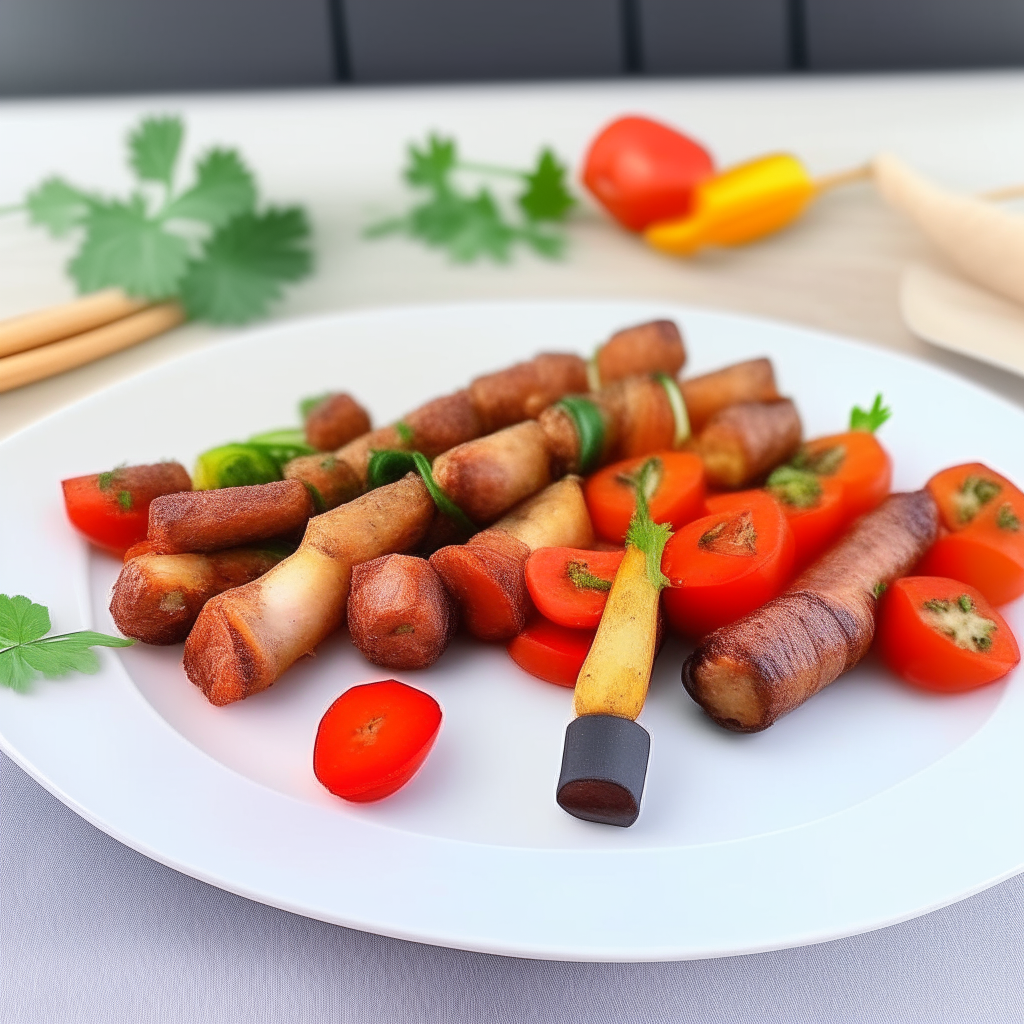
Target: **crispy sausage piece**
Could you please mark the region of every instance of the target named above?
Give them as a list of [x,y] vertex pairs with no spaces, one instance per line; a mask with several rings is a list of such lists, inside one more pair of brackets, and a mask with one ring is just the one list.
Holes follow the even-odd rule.
[[305,435],[309,444],[320,451],[329,451],[338,448],[372,429],[368,412],[347,393],[337,393],[331,395],[313,407],[305,421]]
[[586,362],[580,356],[564,354],[542,354],[529,361],[517,364],[507,369],[476,378],[468,389],[474,408],[482,423],[484,432],[488,433],[538,416],[542,410],[565,394],[587,390]]
[[153,542],[162,553],[198,552],[219,550],[286,535],[302,529],[314,512],[313,501],[307,488],[295,479],[264,484],[179,493],[155,499],[150,506],[147,539]]
[[353,570],[347,613],[347,624],[354,644],[368,661],[382,667],[401,670],[424,668],[434,663],[446,649],[457,626],[457,615],[454,605],[435,570],[424,559],[400,554],[390,554],[356,566]]
[[691,430],[696,434],[701,432],[715,413],[728,406],[745,402],[766,402],[779,398],[771,362],[765,357],[731,365],[717,371],[680,381],[679,385],[687,409]]
[[595,358],[600,384],[605,385],[613,381],[639,374],[661,371],[675,377],[685,363],[686,353],[682,337],[676,324],[668,320],[658,320],[627,328],[616,333],[598,349]]
[[747,616],[708,635],[683,665],[683,684],[692,697],[716,723],[734,731],[751,732],[763,730],[858,663],[868,651],[874,635],[877,595],[896,579],[908,573],[935,540],[938,526],[937,506],[927,490],[890,496],[879,508],[862,517],[836,546],[810,566],[786,592]]
[[695,448],[704,462],[709,484],[720,488],[733,489],[746,487],[762,479],[774,468],[791,457],[801,444],[802,426],[794,404],[788,399],[780,399],[770,402],[752,402],[729,406],[716,414],[697,438]]
[[477,525],[484,525],[492,522],[515,504],[545,487],[551,481],[551,459],[544,432],[537,422],[531,420],[460,445],[438,457],[433,464],[434,479],[451,500]]
[[430,559],[456,604],[468,631],[479,639],[494,641],[506,640],[522,631],[532,607],[525,580],[525,566],[531,552],[541,547],[562,546],[587,549],[594,544],[594,536],[579,477],[570,476],[549,486],[538,494],[515,507],[492,527],[475,536],[467,544],[439,549]]
[[178,554],[141,553],[126,562],[113,589],[110,611],[120,631],[126,635],[150,644],[164,645],[178,643],[186,638],[204,604],[215,595],[257,579],[290,553],[293,546],[280,544],[259,548],[236,548],[209,554],[188,553]]
[[358,496],[363,490],[362,482],[349,464],[330,452],[320,452],[312,455],[298,457],[289,461],[284,468],[284,477],[289,480],[297,480],[313,489],[323,506],[319,511],[330,510]]
[[274,683],[288,667],[330,635],[343,622],[353,566],[385,554],[412,550],[420,543],[437,511],[419,475],[409,474],[401,480],[375,490],[310,521],[299,549],[257,580],[214,597],[205,604],[185,644],[184,667],[189,678],[216,705],[224,705],[262,691]]

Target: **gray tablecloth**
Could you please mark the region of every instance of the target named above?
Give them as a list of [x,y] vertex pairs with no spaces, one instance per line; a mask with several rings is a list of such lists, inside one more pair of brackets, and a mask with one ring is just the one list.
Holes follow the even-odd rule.
[[799,949],[716,960],[661,964],[582,964],[520,960],[421,945],[328,925],[250,902],[173,871],[121,845],[80,819],[0,754],[0,819],[3,941],[0,1019],[6,1024],[164,1024],[298,1024],[302,1022],[429,1022],[433,1024],[596,1022],[872,1022],[1024,1022],[1024,875],[926,917],[862,936]]

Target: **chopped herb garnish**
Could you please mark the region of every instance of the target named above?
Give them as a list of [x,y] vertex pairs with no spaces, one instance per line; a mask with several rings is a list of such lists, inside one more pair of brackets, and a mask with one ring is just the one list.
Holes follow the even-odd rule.
[[1002,488],[998,482],[976,475],[966,477],[959,490],[954,494],[954,501],[956,508],[958,521],[963,524],[968,523],[973,520],[984,506],[998,495]]
[[846,457],[846,447],[840,444],[832,446],[817,452],[812,452],[805,448],[801,449],[793,459],[791,464],[795,469],[807,471],[822,476],[830,476],[836,473],[843,463]]
[[611,582],[590,572],[588,564],[584,561],[570,560],[566,566],[567,575],[572,584],[579,589],[597,591],[608,591],[611,587]]
[[107,490],[111,488],[114,478],[114,471],[107,471],[100,474],[98,478],[98,485],[100,490]]
[[1020,519],[1009,502],[1005,502],[999,507],[996,518],[996,524],[998,528],[1015,532],[1021,530],[1021,523]]
[[891,417],[891,410],[882,404],[882,393],[877,393],[871,407],[866,411],[857,406],[852,407],[850,418],[850,430],[857,430],[873,433]]
[[995,622],[979,614],[973,601],[969,595],[961,594],[955,600],[933,599],[924,602],[922,606],[925,619],[933,629],[952,640],[959,648],[982,652],[989,651],[993,642],[993,635],[998,628]]
[[23,595],[11,596],[0,594],[0,685],[23,692],[39,674],[52,679],[74,672],[95,673],[99,668],[99,661],[91,648],[98,646],[123,647],[132,645],[135,641],[90,631],[83,631],[51,637],[46,636],[52,627],[47,607],[35,603]]
[[884,594],[887,589],[887,583],[879,581],[873,586],[872,591],[874,598],[877,600]]
[[[432,134],[422,149],[411,143],[403,175],[409,186],[427,192],[427,198],[410,209],[406,214],[371,225],[365,232],[369,238],[400,232],[436,248],[446,249],[455,262],[470,262],[486,255],[497,262],[506,262],[515,243],[523,243],[545,258],[558,258],[564,250],[565,238],[542,225],[563,221],[575,202],[566,184],[567,169],[548,148],[543,150],[533,170],[525,171],[460,161],[455,141]],[[485,185],[472,192],[459,185],[459,174],[518,179],[525,188],[514,200],[523,217],[511,221],[494,193]]]
[[783,465],[774,470],[768,478],[766,484],[768,489],[778,500],[792,507],[803,509],[814,507],[818,504],[822,493],[822,488],[816,473],[803,469],[799,469],[791,465]]
[[412,444],[414,437],[414,431],[406,423],[402,421],[395,422],[395,430],[401,440],[405,444]]
[[117,495],[118,506],[124,511],[129,511],[132,507],[133,503],[131,493],[126,490],[120,490]]
[[664,468],[662,460],[656,456],[647,459],[635,471],[618,473],[615,478],[616,482],[636,490],[643,481],[644,496],[649,503],[653,498],[661,484],[664,473]]

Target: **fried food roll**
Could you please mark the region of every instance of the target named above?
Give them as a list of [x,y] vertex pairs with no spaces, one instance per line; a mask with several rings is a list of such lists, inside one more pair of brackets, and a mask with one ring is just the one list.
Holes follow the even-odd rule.
[[435,506],[420,476],[409,474],[400,481],[380,488],[311,520],[298,550],[255,581],[220,594],[206,603],[186,641],[183,661],[186,673],[214,705],[224,705],[268,688],[295,660],[310,652],[343,622],[353,566],[380,556],[414,549],[425,535],[435,515]]
[[795,405],[787,398],[768,402],[748,402],[730,406],[716,413],[696,439],[695,449],[704,462],[709,485],[725,489],[740,489],[759,481],[773,469],[793,456],[801,443],[802,427]]
[[147,538],[163,553],[206,552],[249,544],[255,541],[284,536],[302,530],[314,512],[313,500],[307,488],[299,481],[287,480],[257,485],[178,493],[155,499],[150,506]]
[[332,509],[360,495],[364,489],[363,481],[351,466],[332,452],[319,452],[308,456],[301,456],[289,461],[284,468],[285,479],[297,481],[306,485],[316,497],[324,510]]
[[802,574],[786,592],[745,617],[709,634],[685,662],[682,675],[685,689],[714,721],[726,728],[746,733],[763,730],[858,663],[866,654],[873,639],[877,598],[894,580],[908,573],[934,541],[938,527],[938,509],[928,490],[892,495],[878,508],[859,519],[843,539]]
[[558,481],[514,508],[490,528],[474,536],[467,544],[444,547],[429,558],[456,604],[467,630],[481,640],[504,641],[521,632],[532,607],[525,580],[525,566],[530,554],[540,547],[569,547],[586,549],[593,546],[594,536],[579,477],[571,476]]
[[679,387],[687,409],[691,430],[696,434],[701,432],[715,413],[731,405],[747,402],[767,402],[779,398],[772,365],[768,358],[760,358],[731,365],[717,371],[679,381]]
[[544,432],[537,422],[530,420],[460,445],[444,453],[435,460],[432,467],[434,479],[449,498],[478,526],[491,523],[518,502],[538,492],[552,480],[551,459]]
[[670,320],[657,320],[627,328],[618,332],[599,348],[593,360],[598,380],[591,382],[591,391],[620,379],[645,373],[662,372],[675,377],[685,364],[686,354],[682,337],[677,325]]
[[319,451],[331,451],[370,431],[371,421],[367,411],[347,393],[335,393],[326,397],[313,406],[305,418],[305,434],[307,442]]
[[354,566],[347,609],[347,625],[354,644],[368,661],[381,667],[403,670],[424,668],[434,663],[446,649],[457,627],[458,617],[455,607],[437,573],[425,559],[401,554],[391,554]]
[[127,560],[113,589],[110,611],[118,628],[123,634],[149,644],[162,645],[178,643],[186,638],[202,608],[209,599],[231,588],[240,586],[260,577],[294,550],[294,546],[281,543],[257,547],[236,548],[209,554],[190,553],[174,554],[144,553]]
[[468,389],[474,407],[487,433],[537,417],[544,408],[564,395],[587,390],[588,384],[586,362],[577,355],[547,353],[501,371],[476,378]]

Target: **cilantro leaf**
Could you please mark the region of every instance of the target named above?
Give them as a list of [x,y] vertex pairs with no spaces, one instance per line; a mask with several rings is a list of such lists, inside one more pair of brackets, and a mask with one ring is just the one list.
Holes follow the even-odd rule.
[[404,173],[405,180],[411,185],[443,190],[448,189],[448,177],[455,168],[457,163],[456,141],[431,134],[425,149],[417,149],[414,143],[408,146],[409,163]]
[[185,219],[203,221],[216,229],[239,214],[252,212],[255,207],[257,195],[254,177],[235,150],[213,149],[196,164],[196,184],[167,204],[161,215],[163,219]]
[[86,237],[78,253],[67,267],[82,293],[118,285],[131,295],[159,299],[175,294],[188,265],[189,251],[185,240],[164,230],[160,221],[147,217],[141,197],[136,196],[127,204],[116,201],[98,203],[85,221]]
[[310,272],[313,258],[306,244],[309,234],[309,226],[302,208],[293,207],[284,209],[271,208],[262,214],[243,213],[223,226],[206,242],[201,259],[192,261],[181,283],[181,297],[190,315],[216,323],[242,323],[265,314],[270,304],[281,296],[281,283],[299,280]]
[[516,236],[516,230],[504,223],[493,195],[486,189],[481,189],[476,196],[468,199],[452,195],[440,195],[433,201],[415,208],[410,215],[410,232],[432,246],[447,248],[452,259],[457,262],[470,262],[482,255],[489,256],[498,262],[508,261],[510,247]]
[[180,118],[172,116],[146,118],[129,136],[129,161],[140,180],[160,182],[171,188],[174,170],[184,133],[184,127]]
[[43,606],[31,602],[29,598],[19,595],[12,597],[0,594],[0,645],[7,647],[37,640],[49,632],[51,625],[47,609]]
[[31,222],[47,229],[55,237],[62,237],[75,227],[83,223],[95,205],[96,199],[74,187],[58,177],[50,177],[27,195],[26,204]]
[[891,408],[882,405],[883,400],[882,393],[877,393],[870,409],[866,411],[857,406],[852,407],[850,418],[850,431],[864,431],[873,433],[891,417]]
[[541,220],[562,221],[576,202],[566,186],[566,167],[558,161],[551,149],[545,148],[540,155],[536,169],[525,176],[528,186],[526,190],[516,201],[531,220]]
[[0,594],[0,685],[23,692],[39,673],[49,678],[58,678],[71,672],[96,673],[100,663],[91,648],[96,646],[123,647],[132,645],[135,641],[90,631],[84,631],[53,637],[44,637],[50,628],[50,617],[47,609],[22,595],[11,596]]

